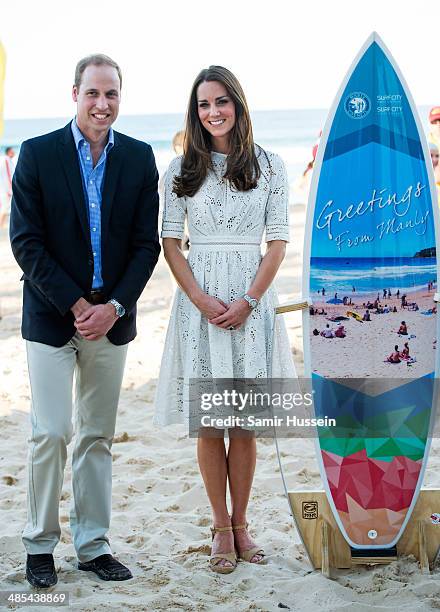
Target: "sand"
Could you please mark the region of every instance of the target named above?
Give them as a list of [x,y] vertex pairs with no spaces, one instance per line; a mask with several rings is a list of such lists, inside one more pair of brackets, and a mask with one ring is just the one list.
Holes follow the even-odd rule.
[[[360,322],[346,313],[351,312],[363,317],[367,309],[363,304],[373,303],[378,293],[361,295],[354,293],[349,293],[353,305],[338,304],[334,306],[326,301],[334,296],[313,296],[313,306],[321,312],[322,307],[327,314],[315,314],[311,316],[310,331],[314,371],[326,377],[343,378],[414,378],[426,375],[434,370],[436,345],[433,341],[436,334],[436,316],[422,314],[435,306],[433,299],[435,291],[425,290],[407,293],[407,303],[417,303],[419,310],[415,311],[407,307],[401,308],[401,300],[394,295],[390,298],[379,300],[382,307],[387,306],[391,312],[379,314],[373,309],[369,310],[371,321]],[[347,320],[341,321],[347,334],[344,338],[326,338],[320,335],[313,336],[313,329],[324,330],[329,323],[331,330],[336,330],[339,324],[329,319],[343,315]],[[396,364],[384,362],[397,344],[399,352],[403,350],[405,342],[408,342],[411,359]],[[402,320],[406,323],[408,335],[398,335]],[[395,306],[397,312],[393,312]]]
[[[273,440],[259,440],[257,469],[249,513],[252,530],[267,553],[268,565],[255,567],[241,562],[234,574],[224,577],[213,574],[208,567],[210,511],[195,459],[195,440],[188,440],[181,426],[158,430],[152,426],[154,391],[170,307],[172,284],[166,265],[162,258],[140,302],[137,339],[131,344],[122,391],[113,456],[114,464],[113,515],[110,537],[114,553],[133,570],[134,579],[123,583],[104,583],[90,574],[79,572],[69,530],[68,516],[71,493],[70,467],[66,469],[60,512],[62,539],[55,552],[59,578],[58,589],[69,590],[72,609],[85,611],[110,610],[166,610],[273,611],[281,609],[321,612],[356,608],[359,612],[373,610],[428,610],[440,608],[439,575],[423,576],[412,559],[400,559],[388,566],[335,571],[331,581],[310,568],[297,534],[293,528],[282,487]],[[0,423],[2,442],[0,448],[0,589],[28,590],[24,572],[25,557],[20,535],[26,516],[26,437],[29,431],[29,392],[24,345],[20,335],[21,288],[19,281],[20,273],[10,253],[5,230],[0,233],[0,294],[2,317],[0,324]],[[313,489],[321,487],[313,440],[281,441],[290,488]],[[281,301],[287,301],[299,293],[304,206],[292,207],[292,240],[277,282]],[[302,373],[302,345],[301,314],[285,314],[298,371]],[[426,486],[440,486],[440,445],[434,440],[425,480]]]

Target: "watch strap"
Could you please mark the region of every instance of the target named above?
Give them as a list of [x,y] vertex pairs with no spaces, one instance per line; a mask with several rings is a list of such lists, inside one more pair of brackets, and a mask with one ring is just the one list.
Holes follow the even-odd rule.
[[109,303],[113,305],[115,309],[116,313],[116,314],[119,318],[123,316],[124,316],[125,312],[126,312],[125,309],[116,299],[112,298],[106,303]]
[[247,302],[249,305],[251,309],[255,309],[258,305],[259,304],[259,300],[257,298],[253,298],[247,294],[246,293],[243,297]]

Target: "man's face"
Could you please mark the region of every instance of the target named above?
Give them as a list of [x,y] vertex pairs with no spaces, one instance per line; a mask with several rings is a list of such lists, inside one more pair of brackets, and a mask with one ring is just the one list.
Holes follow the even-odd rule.
[[109,65],[90,65],[84,70],[79,88],[74,85],[72,93],[73,100],[77,103],[77,122],[80,129],[85,135],[89,134],[95,137],[101,133],[105,134],[118,116],[120,100],[120,83],[117,70]]
[[440,135],[440,119],[437,119],[431,123],[431,129],[432,133]]

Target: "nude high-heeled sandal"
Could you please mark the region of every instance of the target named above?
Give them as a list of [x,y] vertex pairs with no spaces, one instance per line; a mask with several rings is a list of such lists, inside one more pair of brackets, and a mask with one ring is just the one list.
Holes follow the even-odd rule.
[[[237,559],[235,550],[225,553],[224,552],[211,555],[210,560],[210,566],[211,570],[217,573],[224,574],[228,574],[232,572],[236,569],[237,563]],[[211,527],[212,541],[214,538],[216,533],[222,532],[233,531],[231,526],[226,527]],[[220,565],[221,560],[225,560],[233,564],[230,566]]]
[[[236,548],[238,558],[250,563],[257,564],[261,564],[265,562],[265,555],[264,550],[257,546],[256,546],[246,550],[240,551]],[[233,531],[245,529],[247,530],[248,526],[248,523],[241,525],[232,526]],[[259,555],[263,558],[257,561],[250,561],[255,555]]]

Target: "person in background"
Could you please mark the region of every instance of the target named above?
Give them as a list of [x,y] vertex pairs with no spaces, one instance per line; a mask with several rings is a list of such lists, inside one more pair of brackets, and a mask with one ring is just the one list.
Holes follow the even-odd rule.
[[433,142],[429,142],[429,146],[431,159],[433,166],[436,185],[437,189],[438,199],[439,207],[440,205],[440,171],[439,156],[440,158],[439,147]]
[[[175,154],[178,157],[183,155],[184,147],[184,141],[185,131],[181,130],[176,132],[173,138],[172,143],[172,147]],[[182,242],[182,251],[189,251],[189,238],[186,225],[184,235]],[[159,193],[162,201],[164,193],[164,188],[166,180],[167,172],[165,172],[162,176],[159,183]],[[173,275],[171,273],[173,284],[175,284],[175,280]],[[163,211],[163,204],[160,208],[161,211]]]
[[0,228],[5,227],[7,218],[10,213],[10,209],[12,193],[12,179],[15,169],[15,152],[12,146],[5,149],[5,155],[0,158]]
[[400,363],[401,361],[400,354],[399,350],[398,345],[395,345],[394,350],[387,358],[386,361],[387,361],[391,363]]
[[334,336],[334,332],[332,328],[330,328],[330,324],[326,324],[326,326],[321,332],[321,336],[325,337],[326,338],[333,338]]
[[341,323],[339,323],[337,328],[334,333],[334,336],[338,338],[345,338],[346,336],[346,331],[344,325]]
[[402,321],[400,325],[399,329],[397,333],[400,335],[408,335],[408,331],[406,322],[404,321]]
[[319,135],[312,149],[312,159],[308,163],[303,173],[297,181],[295,186],[298,191],[304,194],[304,197],[307,203],[307,201],[310,189],[311,181],[315,162],[322,131],[320,131]]
[[432,108],[429,114],[429,121],[431,125],[431,130],[428,136],[428,141],[435,144],[440,151],[440,105]]
[[405,341],[403,350],[400,352],[400,356],[402,359],[406,359],[406,360],[410,358],[409,343]]
[[185,131],[183,130],[179,130],[174,136],[172,142],[173,149],[177,157],[183,154],[184,146],[184,139]]
[[439,164],[439,150],[438,146],[434,143],[433,142],[429,142],[430,155],[434,171],[436,170]]

